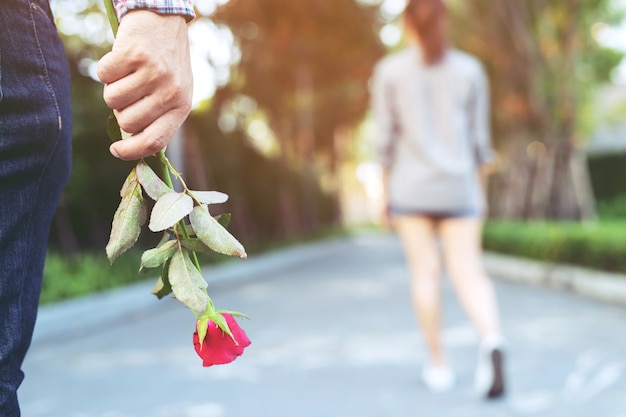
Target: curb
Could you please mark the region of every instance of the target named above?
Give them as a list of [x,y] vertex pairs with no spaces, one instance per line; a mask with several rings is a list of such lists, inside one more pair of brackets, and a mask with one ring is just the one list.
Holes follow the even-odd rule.
[[484,256],[484,264],[489,275],[499,280],[549,288],[569,292],[600,301],[626,306],[626,275],[617,273],[611,273],[579,267],[561,264],[556,264],[520,258],[488,252]]

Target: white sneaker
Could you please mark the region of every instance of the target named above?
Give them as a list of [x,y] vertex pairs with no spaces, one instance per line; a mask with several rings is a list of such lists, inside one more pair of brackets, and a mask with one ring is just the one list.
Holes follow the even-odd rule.
[[502,337],[498,335],[485,337],[480,343],[478,361],[475,377],[475,388],[478,395],[488,399],[494,399],[504,395],[505,387],[503,363],[504,349],[504,341]]
[[424,383],[430,391],[439,393],[448,391],[455,385],[455,376],[452,370],[448,367],[440,367],[428,366],[423,369],[422,374],[422,379]]

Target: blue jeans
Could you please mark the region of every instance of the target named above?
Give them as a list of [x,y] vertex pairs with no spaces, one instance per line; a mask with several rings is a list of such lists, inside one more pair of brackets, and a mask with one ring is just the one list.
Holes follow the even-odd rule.
[[71,116],[69,66],[54,24],[47,0],[3,0],[0,9],[0,417],[15,417],[20,415],[16,392],[24,377],[21,366],[31,341],[38,305],[44,261],[50,226],[61,192],[68,180],[71,161]]

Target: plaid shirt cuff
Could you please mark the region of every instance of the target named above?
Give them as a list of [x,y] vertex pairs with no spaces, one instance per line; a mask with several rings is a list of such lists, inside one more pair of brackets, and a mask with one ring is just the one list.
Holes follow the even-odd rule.
[[195,14],[191,0],[113,0],[118,17],[120,19],[129,12],[135,10],[146,10],[165,15],[180,15],[185,17],[188,22],[195,18]]

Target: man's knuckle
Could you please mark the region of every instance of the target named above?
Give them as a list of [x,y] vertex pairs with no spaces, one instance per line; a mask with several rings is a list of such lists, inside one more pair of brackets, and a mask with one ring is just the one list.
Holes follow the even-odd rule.
[[180,86],[176,84],[170,84],[167,89],[166,94],[166,102],[171,104],[175,104],[178,102],[180,95],[181,97],[182,90]]
[[127,60],[131,63],[137,65],[144,65],[151,60],[151,54],[142,49],[134,48],[128,51],[128,56]]
[[192,108],[192,102],[190,94],[188,94],[187,89],[181,83],[176,85],[172,86],[169,92],[169,103],[172,103],[173,107],[174,108],[184,114],[185,116],[188,115]]
[[171,82],[172,73],[166,65],[162,63],[155,63],[152,68],[150,72],[151,81],[156,84],[165,85],[169,85]]

